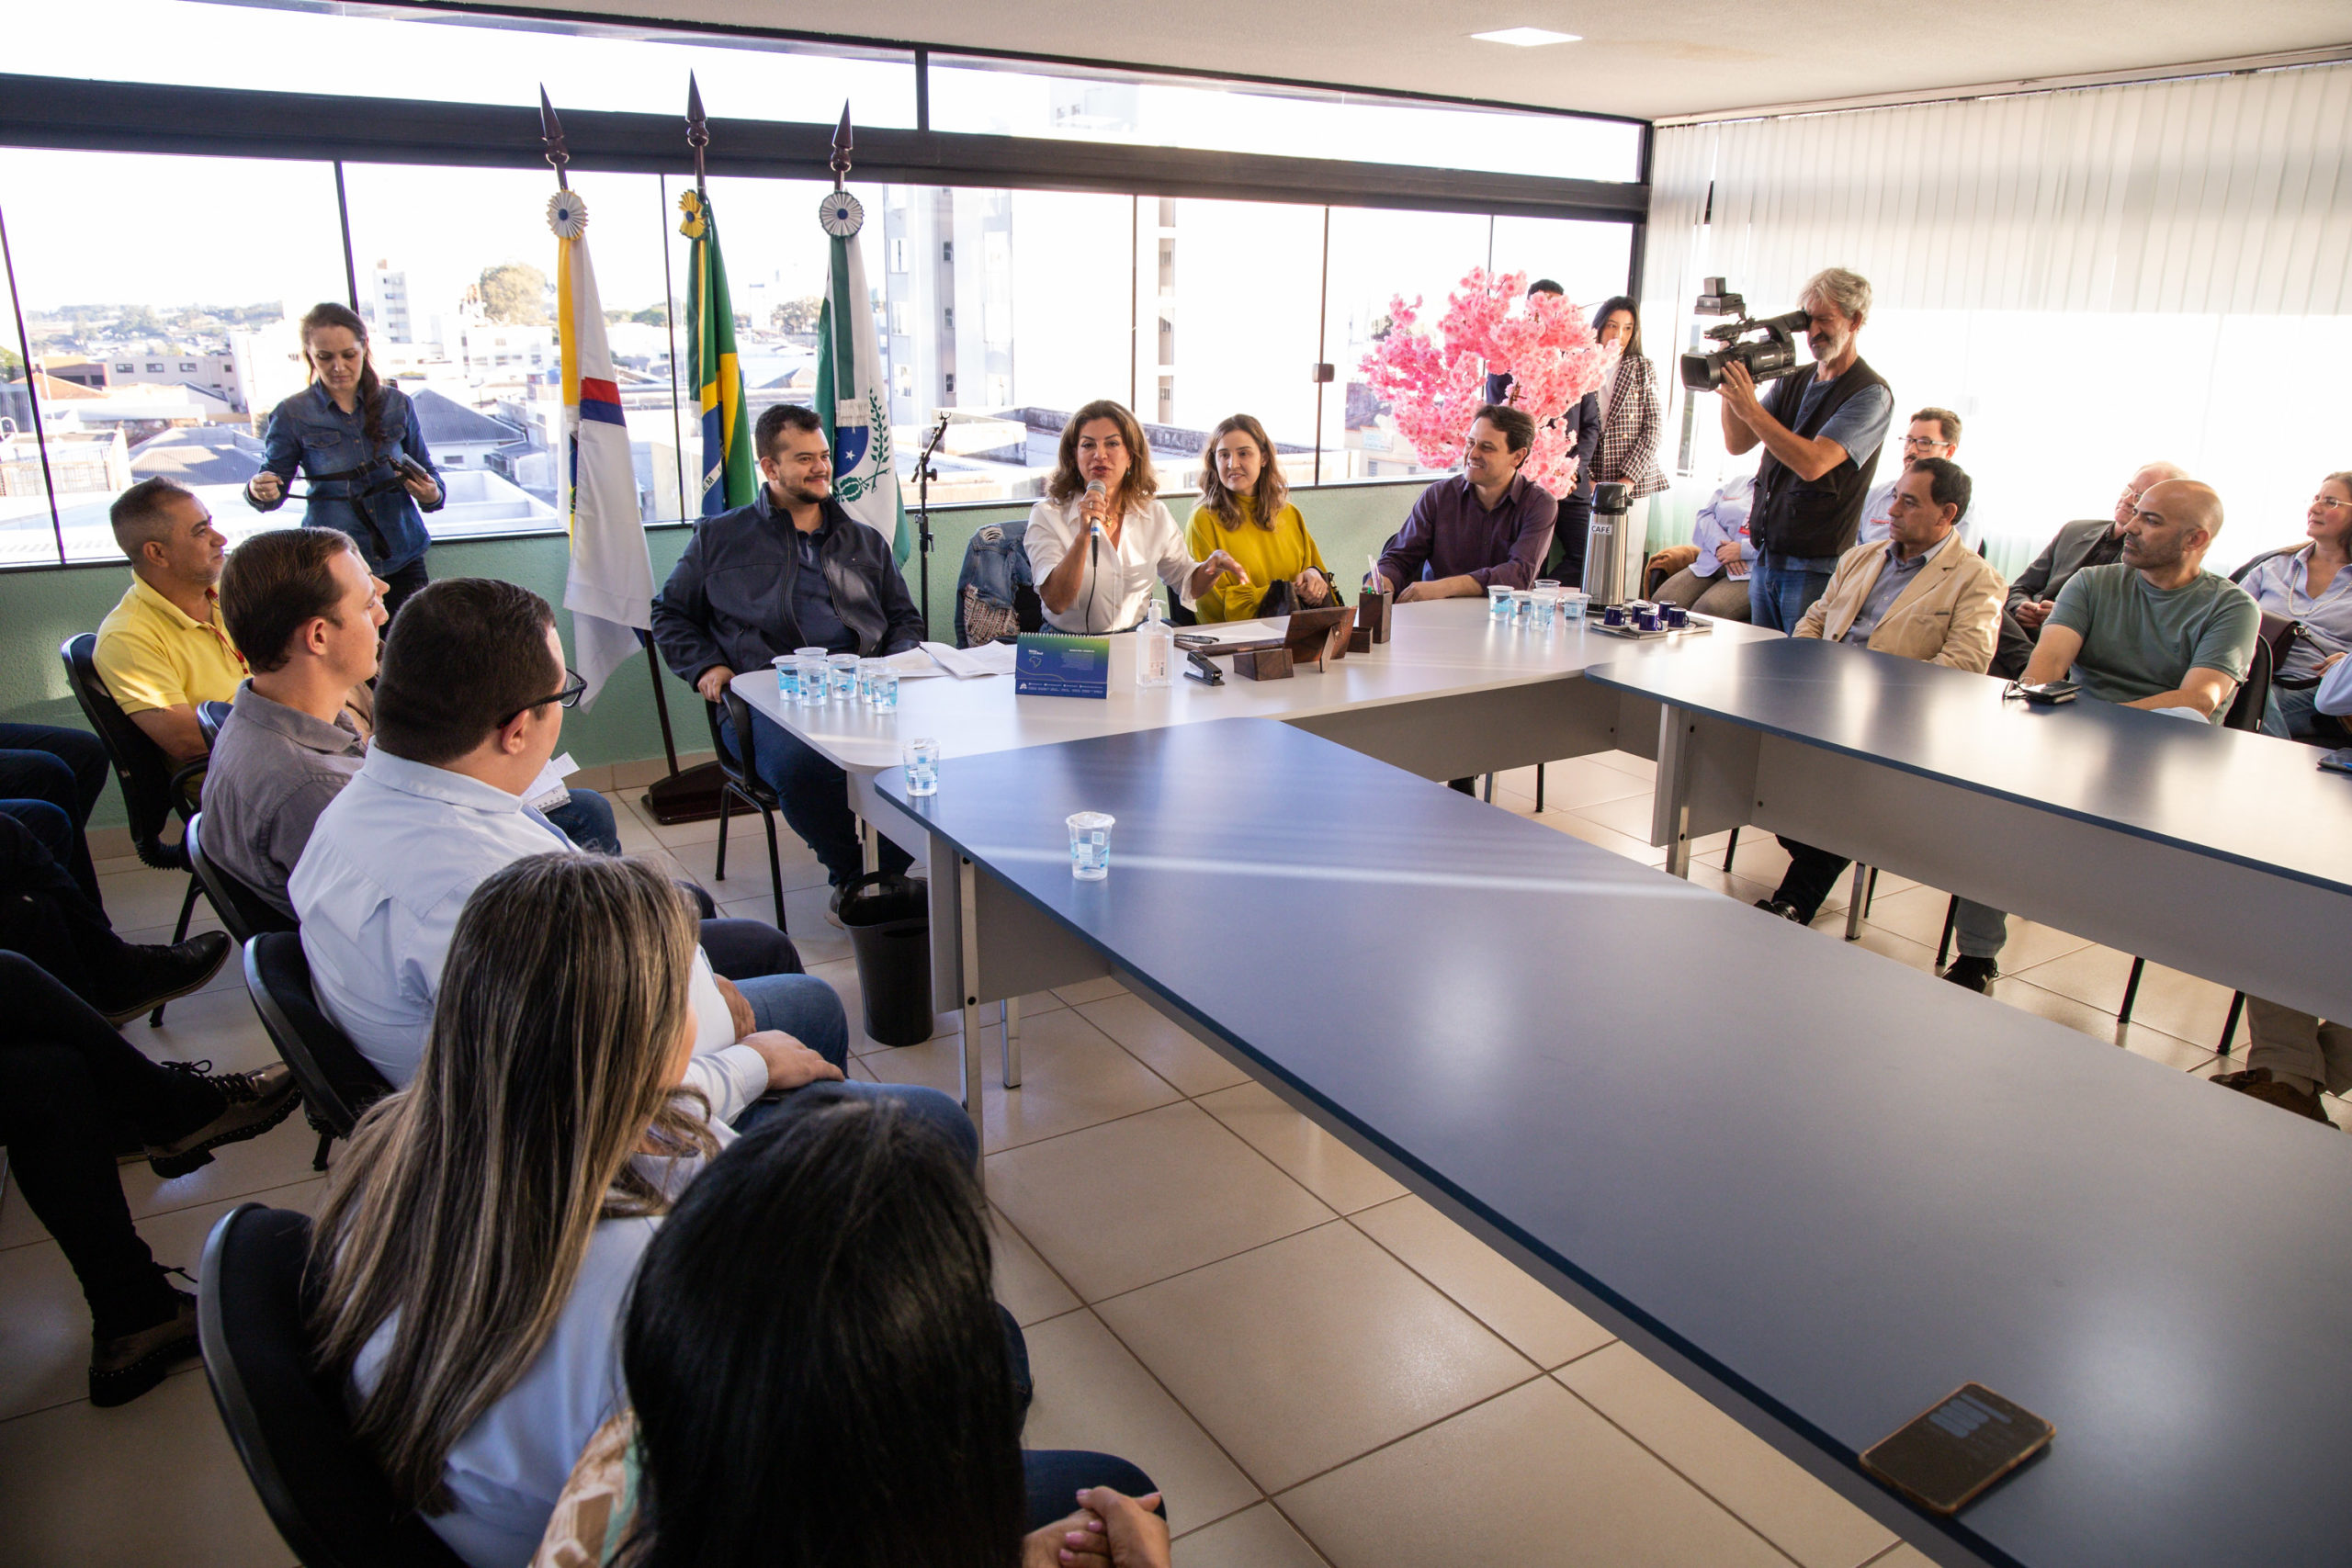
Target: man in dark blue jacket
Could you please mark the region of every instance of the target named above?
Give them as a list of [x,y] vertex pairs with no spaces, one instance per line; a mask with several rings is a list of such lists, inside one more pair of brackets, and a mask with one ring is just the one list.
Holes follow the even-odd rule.
[[[917,646],[924,626],[885,539],[848,515],[832,495],[830,453],[819,416],[804,406],[770,406],[754,427],[754,447],[764,482],[751,504],[702,521],[652,607],[653,634],[665,662],[709,701],[718,701],[737,671],[760,668],[801,646],[879,658]],[[778,795],[786,820],[823,863],[836,894],[863,869],[843,772],[756,710],[752,716],[753,766]],[[883,870],[904,870],[910,857],[886,839],[879,849]],[[721,735],[733,752],[732,729],[722,725]]]

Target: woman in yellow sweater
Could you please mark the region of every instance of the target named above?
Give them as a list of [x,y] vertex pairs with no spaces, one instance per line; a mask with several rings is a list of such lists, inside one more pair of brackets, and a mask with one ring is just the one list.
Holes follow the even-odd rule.
[[1227,577],[1199,594],[1195,614],[1203,624],[1254,617],[1273,585],[1287,585],[1293,607],[1315,607],[1334,602],[1324,563],[1297,508],[1290,502],[1266,431],[1253,416],[1238,413],[1216,426],[1206,451],[1201,480],[1202,497],[1188,524],[1187,547],[1196,560],[1221,547],[1241,565],[1247,578]]

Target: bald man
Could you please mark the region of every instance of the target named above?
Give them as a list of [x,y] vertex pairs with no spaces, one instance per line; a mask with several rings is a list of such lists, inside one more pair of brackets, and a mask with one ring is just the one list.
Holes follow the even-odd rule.
[[[2086,696],[2206,723],[2220,723],[2248,669],[2260,628],[2260,608],[2244,590],[2201,565],[2222,523],[2222,501],[2211,486],[2174,479],[2153,483],[2141,496],[2124,530],[2120,561],[2077,571],[2058,593],[2022,678],[2031,683],[2071,678]],[[1944,977],[1989,995],[2007,931],[2003,913],[1962,898],[1955,917],[1959,955]]]
[[2161,461],[2144,465],[2133,473],[2118,496],[2111,519],[2093,518],[2068,523],[2061,528],[2037,559],[2010,583],[1992,672],[2007,680],[2020,677],[2031,655],[2036,637],[2053,607],[2057,594],[2076,570],[2120,561],[2124,533],[2146,491],[2158,482],[2189,477],[2177,465]]

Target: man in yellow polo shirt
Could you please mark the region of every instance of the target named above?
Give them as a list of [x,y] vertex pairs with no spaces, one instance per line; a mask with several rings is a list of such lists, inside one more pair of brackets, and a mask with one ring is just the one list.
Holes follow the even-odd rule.
[[118,543],[131,565],[135,581],[98,628],[95,651],[96,671],[121,708],[175,765],[203,757],[208,750],[196,720],[196,704],[232,700],[247,671],[220,615],[217,589],[226,558],[226,538],[213,527],[209,512],[194,493],[169,479],[155,478],[132,485],[113,503],[109,518]]

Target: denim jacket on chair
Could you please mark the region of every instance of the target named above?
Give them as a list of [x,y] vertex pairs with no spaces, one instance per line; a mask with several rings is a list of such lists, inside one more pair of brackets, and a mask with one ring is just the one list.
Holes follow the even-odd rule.
[[968,599],[976,598],[981,607],[1009,621],[1016,613],[1016,590],[1035,588],[1023,540],[1028,520],[1021,518],[978,529],[968,545],[956,587],[955,615],[957,647],[968,647],[966,606]]

